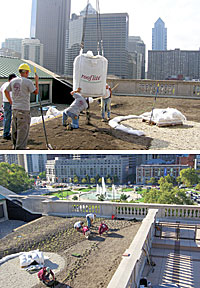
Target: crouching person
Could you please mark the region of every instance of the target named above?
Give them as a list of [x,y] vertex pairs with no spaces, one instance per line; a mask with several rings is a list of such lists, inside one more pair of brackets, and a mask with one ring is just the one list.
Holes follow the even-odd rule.
[[106,224],[102,222],[99,227],[98,231],[100,236],[105,232],[107,233],[109,229],[107,225],[108,224]]
[[[67,127],[68,130],[77,129],[79,128],[79,116],[81,111],[88,108],[88,105],[86,99],[80,94],[81,90],[81,88],[79,88],[75,91],[72,91],[71,94],[75,100],[72,103],[68,108],[64,110],[63,114],[63,118],[62,122],[63,126]],[[70,126],[69,122],[67,125],[67,120],[69,116],[72,120],[72,124]]]
[[53,271],[48,267],[43,267],[38,273],[38,277],[40,280],[41,281],[46,285],[49,287],[50,287],[54,284],[55,280],[55,277]]
[[88,227],[89,226],[84,226],[82,230],[84,235],[86,238],[87,239],[89,239],[91,233]]
[[81,231],[82,228],[84,223],[83,221],[79,221],[74,224],[74,228],[78,231]]

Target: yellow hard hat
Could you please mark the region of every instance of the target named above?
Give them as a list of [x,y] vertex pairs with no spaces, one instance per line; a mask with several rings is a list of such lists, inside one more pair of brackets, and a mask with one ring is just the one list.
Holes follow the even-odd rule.
[[29,65],[25,63],[24,63],[20,65],[18,69],[19,70],[25,70],[31,72]]

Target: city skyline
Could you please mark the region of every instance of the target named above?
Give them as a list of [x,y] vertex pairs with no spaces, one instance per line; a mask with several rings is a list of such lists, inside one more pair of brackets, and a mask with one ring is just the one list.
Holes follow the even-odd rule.
[[[177,1],[167,0],[162,1],[154,0],[150,0],[136,1],[133,3],[128,0],[124,0],[123,3],[112,0],[108,1],[101,0],[100,3],[100,13],[116,13],[127,12],[129,15],[130,24],[129,31],[129,36],[140,36],[147,46],[147,50],[151,50],[152,40],[151,41],[152,35],[151,31],[156,20],[161,17],[165,23],[168,29],[168,50],[178,48],[184,50],[198,50],[200,46],[200,37],[198,25],[198,11],[200,7],[200,2],[196,0],[188,1],[190,0],[175,0]],[[5,28],[1,31],[0,40],[0,44],[7,38],[30,38],[31,10],[32,0],[21,0],[18,2],[11,0],[9,2],[4,1],[1,7],[4,12],[1,17],[0,22],[1,27]],[[80,0],[71,0],[71,13],[75,13],[79,14],[81,10],[83,10],[87,4],[87,1],[82,1],[80,6]],[[90,2],[95,9],[96,7],[94,0],[90,0]]]

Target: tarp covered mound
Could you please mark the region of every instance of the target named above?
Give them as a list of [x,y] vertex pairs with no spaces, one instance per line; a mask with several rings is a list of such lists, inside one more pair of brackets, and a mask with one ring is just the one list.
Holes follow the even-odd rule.
[[158,126],[180,125],[182,125],[186,118],[181,112],[176,109],[172,108],[169,108],[165,109],[154,109],[153,112],[146,112],[139,116],[144,120],[146,121],[150,121],[154,123]]
[[94,56],[92,52],[90,51],[89,51],[85,54],[81,52],[80,55],[75,58],[73,66],[73,90],[77,90],[77,88],[81,87],[81,95],[84,97],[93,97],[91,98],[104,96],[106,93],[106,82],[107,74],[108,60],[104,57],[100,55]]
[[39,250],[33,250],[35,251],[26,252],[22,253],[19,257],[20,261],[20,267],[23,268],[27,267],[31,265],[35,265],[39,264],[40,265],[44,265],[44,259],[45,261],[44,257],[43,252],[37,251]]

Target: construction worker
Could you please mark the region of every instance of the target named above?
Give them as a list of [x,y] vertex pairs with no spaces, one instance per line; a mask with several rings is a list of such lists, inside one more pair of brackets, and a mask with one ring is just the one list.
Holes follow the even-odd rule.
[[91,233],[89,227],[88,226],[84,226],[82,230],[83,233],[86,239],[89,239]]
[[89,229],[96,218],[96,215],[92,213],[90,213],[86,215],[87,225]]
[[[11,140],[10,128],[11,128],[12,110],[12,106],[7,98],[5,94],[5,91],[8,86],[10,81],[14,78],[16,78],[16,75],[14,74],[10,74],[8,78],[8,82],[4,83],[1,87],[1,91],[3,98],[3,107],[4,111],[3,128],[3,139],[10,140]],[[10,92],[10,97],[12,100],[12,92]]]
[[[27,150],[27,144],[30,126],[30,119],[31,121],[30,112],[30,94],[33,93],[37,95],[39,91],[38,78],[35,74],[35,87],[32,81],[28,77],[31,71],[29,65],[23,62],[18,69],[21,77],[16,78],[11,81],[5,91],[6,96],[13,109],[12,116],[12,134],[13,148],[16,150]],[[12,90],[12,100],[9,94]]]
[[[38,273],[38,277],[40,280],[41,281],[48,286],[51,284],[49,283],[53,284],[55,280],[55,276],[52,270],[48,267],[43,267]],[[53,279],[51,280],[50,281],[50,276]]]
[[78,231],[81,231],[82,228],[84,223],[83,221],[79,221],[74,224],[74,228]]
[[108,226],[106,226],[108,225],[102,222],[101,223],[98,230],[100,237],[105,231],[107,233],[109,230]]
[[[80,91],[81,93],[81,88],[79,88],[75,91],[73,91],[69,94],[71,94],[75,100],[72,103],[68,108],[64,110],[63,115],[62,123],[65,128],[66,126],[68,130],[76,129],[79,128],[79,116],[81,111],[88,108],[88,105],[85,98],[81,96]],[[72,124],[67,124],[67,120],[69,116],[72,120]]]
[[111,106],[111,101],[112,91],[109,85],[107,83],[106,86],[106,94],[105,96],[101,98],[101,110],[102,118],[102,122],[105,122],[106,121],[105,116],[106,111],[107,113],[107,120],[110,120]]

